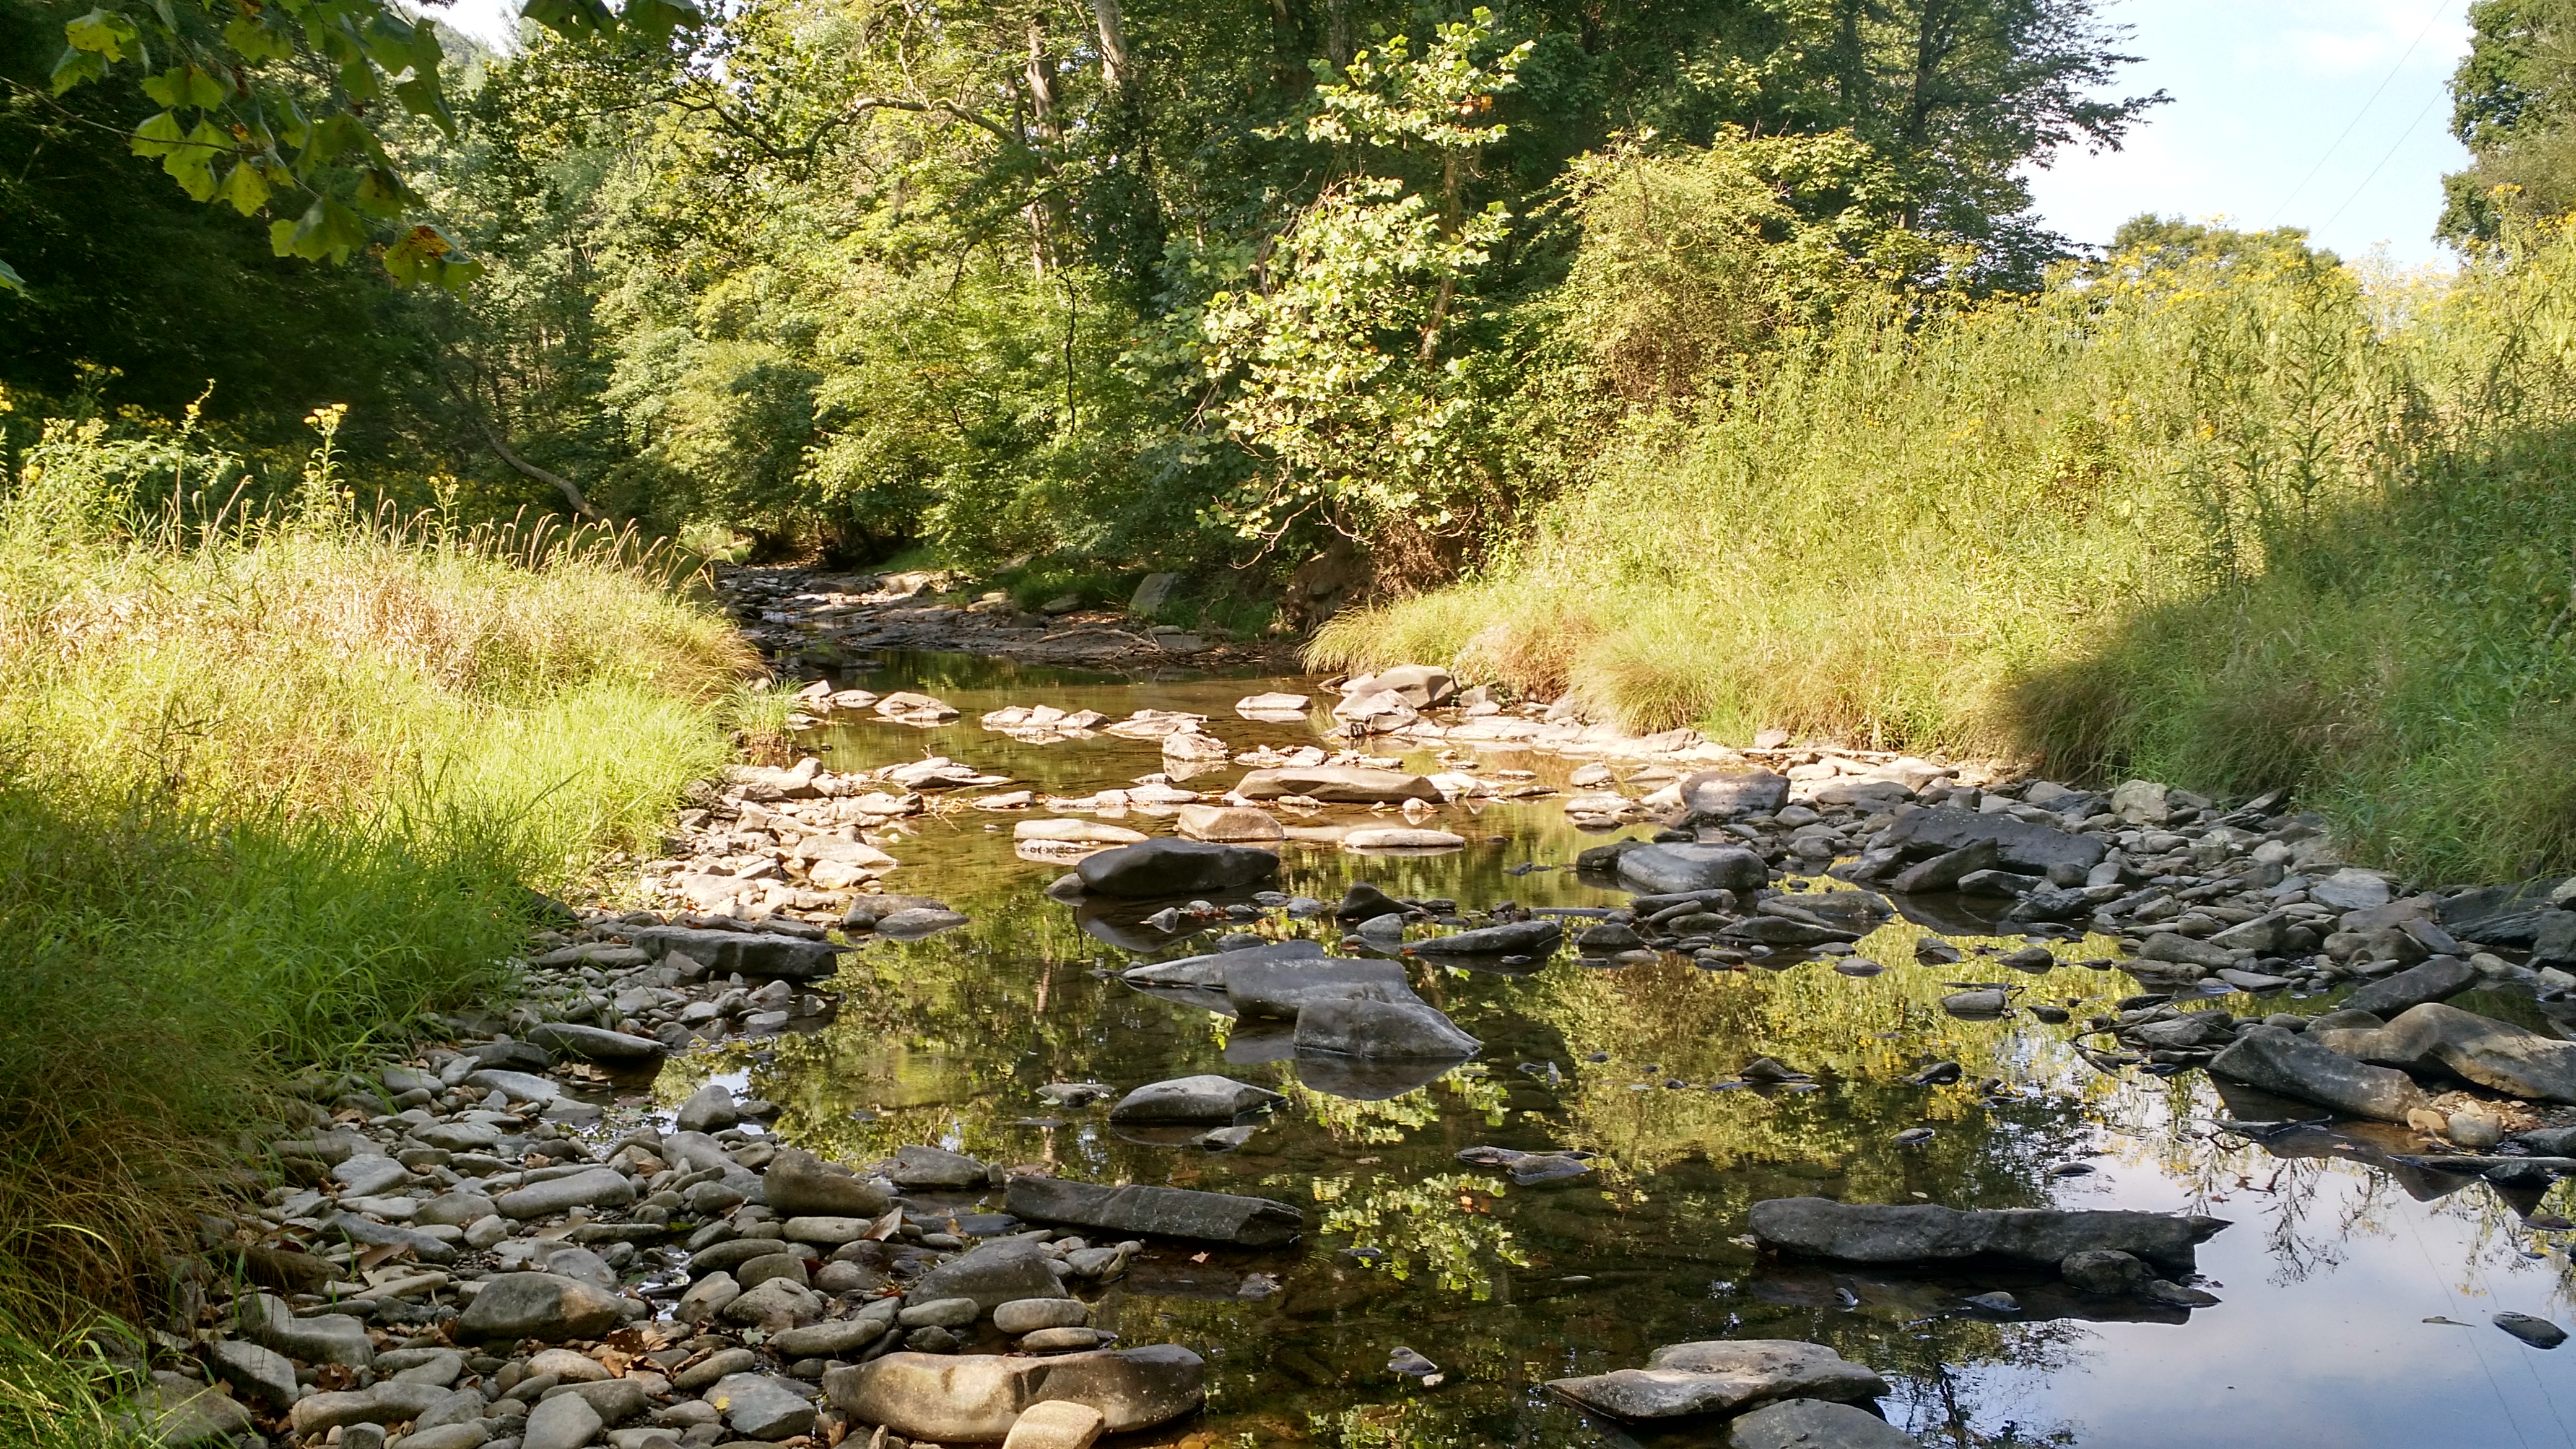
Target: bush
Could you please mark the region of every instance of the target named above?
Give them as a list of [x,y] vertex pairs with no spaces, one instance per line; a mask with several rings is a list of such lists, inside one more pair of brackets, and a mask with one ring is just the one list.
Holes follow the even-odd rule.
[[1514,554],[1464,585],[1331,621],[1308,656],[1320,668],[1357,668],[1431,656],[1645,730],[1695,722],[1726,738],[1767,726],[1881,747],[2012,753],[2069,773],[2143,772],[2226,792],[2294,785],[2377,860],[2434,876],[2493,876],[2576,866],[2576,757],[2563,749],[2576,682],[2576,494],[2564,482],[2576,406],[2576,232],[2564,224],[2525,232],[2448,280],[2366,279],[2286,234],[2166,239],[2028,297],[1998,300],[1921,320],[1863,304],[1712,396],[1675,445],[1646,430],[1553,506]]

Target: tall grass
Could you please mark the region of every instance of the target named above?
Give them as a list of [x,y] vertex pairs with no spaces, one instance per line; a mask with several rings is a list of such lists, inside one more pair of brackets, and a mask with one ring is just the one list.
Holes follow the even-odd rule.
[[1918,319],[1857,306],[1707,404],[1678,441],[1646,428],[1546,511],[1533,533],[1480,578],[1331,621],[1309,651],[1319,668],[1364,667],[1429,656],[1542,695],[1571,690],[1592,712],[1643,729],[1693,722],[1738,739],[1765,725],[1872,745],[2017,754],[2072,773],[2138,770],[2225,791],[2294,784],[2373,857],[2427,876],[2477,877],[2576,867],[2576,646],[2576,452],[2576,232],[2562,224],[2526,233],[2450,278],[2368,278],[2299,247],[2256,239],[2219,253],[2128,256],[2039,294]]
[[670,591],[668,560],[626,538],[350,521],[323,470],[315,494],[286,516],[228,517],[212,489],[138,507],[132,479],[65,429],[34,450],[0,510],[0,940],[8,944],[0,1058],[0,1438],[35,1433],[36,1404],[76,1394],[84,1373],[39,1346],[103,1313],[147,1313],[160,1251],[189,1245],[189,1211],[222,1189],[233,1136],[272,1109],[286,1074],[412,1029],[423,1012],[489,992],[532,923],[530,894],[576,884],[603,850],[648,838],[688,784],[725,760],[722,703],[749,658],[725,621]]

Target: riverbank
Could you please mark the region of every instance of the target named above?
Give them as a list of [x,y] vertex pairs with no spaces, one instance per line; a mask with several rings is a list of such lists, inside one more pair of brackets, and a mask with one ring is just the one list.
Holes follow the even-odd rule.
[[2576,496],[2564,485],[2576,390],[2567,344],[2576,234],[2550,227],[2473,261],[2445,282],[2363,277],[2289,250],[2128,257],[2092,283],[1923,319],[1853,315],[1697,413],[1635,437],[1592,478],[1540,512],[1531,535],[1468,581],[1334,618],[1308,653],[1317,669],[1363,670],[1425,659],[1642,734],[1685,725],[1739,745],[1761,733],[1930,754],[2004,754],[2065,778],[2111,784],[2137,774],[2224,796],[2286,788],[2327,817],[2356,858],[2431,880],[2503,879],[2576,868],[2576,759],[2565,701],[2576,694],[2568,562],[2576,543]]
[[232,1139],[273,1116],[286,1077],[308,1065],[372,1054],[418,1030],[421,1013],[508,987],[507,961],[541,913],[529,890],[572,886],[600,852],[652,839],[687,784],[718,769],[728,752],[721,712],[748,654],[722,620],[676,600],[618,540],[553,537],[540,554],[501,536],[394,535],[325,521],[178,534],[62,491],[83,484],[75,459],[55,456],[56,477],[25,480],[0,529],[0,930],[16,945],[10,1022],[0,1046],[0,1320],[6,1324],[0,1434],[13,1443],[98,1445],[108,1431],[81,1407],[94,1355],[57,1349],[107,1316],[151,1324],[163,1256],[195,1244],[194,1211],[232,1189],[244,1166]]

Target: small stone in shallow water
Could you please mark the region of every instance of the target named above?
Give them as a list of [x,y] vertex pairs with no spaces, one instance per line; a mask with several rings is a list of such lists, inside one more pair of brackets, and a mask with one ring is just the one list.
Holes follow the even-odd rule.
[[2549,1319],[2509,1311],[2496,1314],[2492,1320],[2495,1326],[2531,1346],[2545,1350],[2557,1348],[2568,1339],[2567,1332]]
[[1999,1290],[1992,1293],[1980,1293],[1968,1299],[1968,1306],[1989,1313],[2021,1313],[2021,1300]]
[[1893,1140],[1897,1145],[1910,1147],[1924,1145],[1933,1140],[1935,1136],[1935,1130],[1929,1127],[1916,1127],[1903,1130],[1895,1134]]
[[1436,1364],[1413,1349],[1399,1346],[1391,1352],[1388,1364],[1389,1372],[1419,1378],[1426,1378],[1437,1375],[1439,1371]]

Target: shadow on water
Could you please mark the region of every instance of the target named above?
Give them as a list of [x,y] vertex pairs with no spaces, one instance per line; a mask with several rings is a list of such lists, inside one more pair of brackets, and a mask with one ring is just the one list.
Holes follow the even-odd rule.
[[[755,1040],[673,1063],[664,1091],[745,1069],[790,1139],[856,1163],[917,1141],[1090,1180],[1147,1182],[1274,1197],[1307,1210],[1310,1232],[1285,1252],[1160,1245],[1102,1295],[1100,1320],[1132,1342],[1181,1341],[1209,1358],[1208,1416],[1170,1431],[1264,1445],[1722,1445],[1723,1424],[1656,1430],[1589,1419],[1545,1392],[1546,1379],[1638,1365],[1658,1345],[1719,1336],[1821,1341],[1889,1377],[1888,1418],[1936,1445],[2576,1445],[2576,1362],[2530,1349],[2486,1325],[2501,1308],[2565,1317],[2568,1267],[2559,1235],[2532,1232],[2490,1187],[2372,1165],[2405,1134],[2305,1132],[2263,1147],[2212,1125],[2229,1107],[2202,1076],[2103,1075],[2073,1048],[2084,1019],[2137,989],[2104,939],[2057,942],[2058,968],[2020,976],[1974,954],[2023,946],[1971,911],[1922,903],[1857,946],[1887,970],[1855,978],[1818,961],[1714,972],[1677,958],[1612,970],[1563,957],[1521,974],[1408,963],[1416,989],[1486,1043],[1480,1058],[1425,1082],[1341,1080],[1293,1057],[1275,1023],[1239,1023],[1186,996],[1130,989],[1115,969],[1208,948],[1205,936],[1138,952],[1039,892],[1063,867],[1014,857],[1008,815],[969,810],[913,821],[885,889],[944,897],[974,925],[917,943],[874,942],[853,959],[838,1019],[816,1034]],[[1752,1203],[1789,1194],[1983,1208],[2044,1205],[2205,1211],[2235,1223],[2201,1251],[2217,1307],[2189,1312],[2088,1300],[2032,1279],[1859,1273],[1760,1259],[1741,1236]],[[892,661],[848,684],[928,689],[964,711],[944,728],[840,724],[809,737],[840,770],[941,753],[1046,792],[1083,795],[1162,770],[1157,745],[1107,736],[1034,745],[980,729],[978,714],[1008,704],[1194,710],[1235,749],[1316,743],[1314,725],[1237,720],[1233,699],[1298,680],[1128,680],[933,655]],[[1403,896],[1547,906],[1615,905],[1626,897],[1559,867],[1607,837],[1568,825],[1559,797],[1439,812],[1471,845],[1445,856],[1374,859],[1290,843],[1281,888],[1329,900],[1360,878]],[[1215,1071],[1283,1091],[1289,1100],[1228,1153],[1112,1132],[1101,1106],[1060,1110],[1036,1094],[1050,1081],[1141,1082]],[[1529,1188],[1456,1156],[1481,1144],[1598,1152],[1594,1173]],[[2075,1024],[1953,1018],[1937,1005],[1956,982],[2011,976],[2020,1002],[2068,1005]],[[1581,761],[1483,748],[1466,768],[1562,785]],[[1748,1088],[1737,1074],[1765,1054],[1815,1075],[1813,1085]],[[1386,1368],[1398,1345],[1429,1355],[1447,1378],[1428,1392]],[[1913,946],[1930,931],[1971,952],[1960,965],[1918,966]],[[2005,1322],[1961,1302],[1996,1287],[2024,1296],[2025,1312]],[[1943,1059],[1966,1067],[1959,1083],[1917,1088],[1904,1079]],[[1271,915],[1259,930],[1339,938],[1339,928]],[[1897,1132],[1929,1126],[1928,1144],[1900,1147]]]

